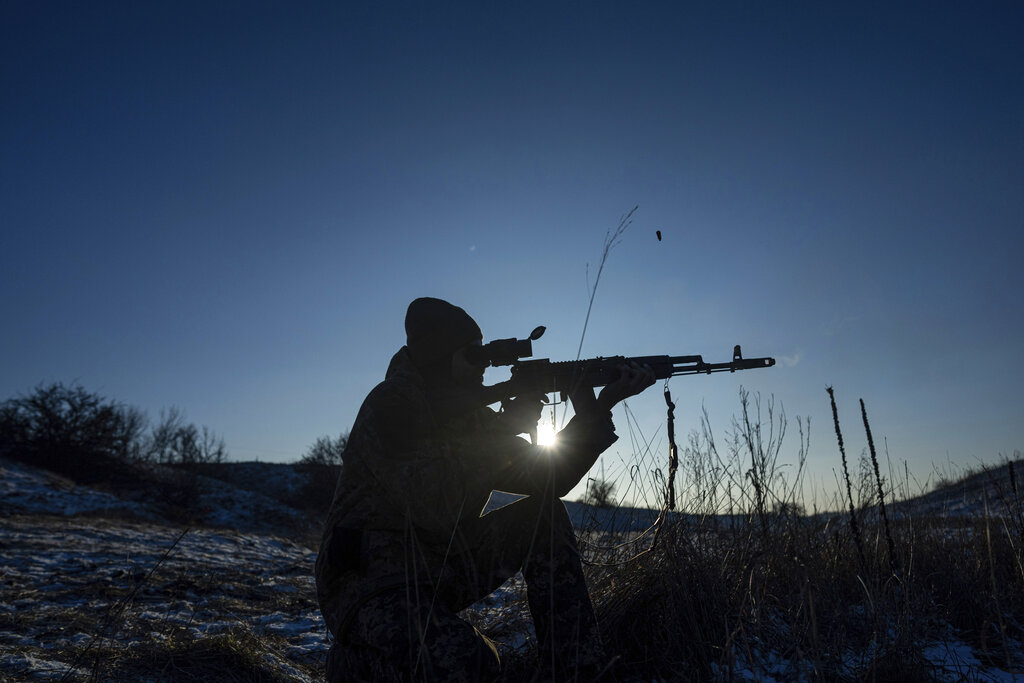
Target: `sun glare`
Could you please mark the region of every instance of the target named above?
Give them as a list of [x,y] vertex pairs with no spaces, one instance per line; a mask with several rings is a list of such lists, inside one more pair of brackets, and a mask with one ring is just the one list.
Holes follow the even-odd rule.
[[547,421],[538,423],[537,440],[537,444],[543,446],[550,446],[556,444],[557,436],[556,430],[553,424]]

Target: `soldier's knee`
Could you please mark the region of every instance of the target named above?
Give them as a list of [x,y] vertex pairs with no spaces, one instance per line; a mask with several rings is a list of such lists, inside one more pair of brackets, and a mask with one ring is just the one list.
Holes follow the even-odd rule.
[[494,643],[470,625],[463,622],[453,628],[437,634],[424,644],[413,679],[454,683],[472,683],[478,681],[493,681],[500,677],[501,671],[500,659]]

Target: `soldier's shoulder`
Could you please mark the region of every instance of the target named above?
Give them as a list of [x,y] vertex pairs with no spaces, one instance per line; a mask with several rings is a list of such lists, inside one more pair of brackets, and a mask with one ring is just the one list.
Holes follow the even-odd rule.
[[364,402],[364,409],[378,410],[396,407],[419,405],[425,403],[425,394],[422,385],[413,378],[406,375],[392,375],[376,385],[367,396]]

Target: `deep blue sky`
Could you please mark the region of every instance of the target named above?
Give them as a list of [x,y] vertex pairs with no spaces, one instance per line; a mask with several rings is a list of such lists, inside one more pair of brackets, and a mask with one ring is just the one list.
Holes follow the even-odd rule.
[[[673,380],[681,436],[696,427],[702,403],[723,430],[736,410],[740,383],[812,419],[811,472],[828,484],[838,460],[825,385],[835,386],[852,456],[864,447],[856,400],[866,399],[877,441],[924,479],[935,462],[970,464],[1024,448],[1024,276],[1021,265],[1024,201],[1024,10],[1019,3],[417,3],[84,3],[6,1],[0,7],[0,292],[0,398],[28,391],[41,382],[70,381],[156,414],[172,404],[224,436],[235,459],[294,460],[319,435],[344,431],[404,337],[402,321],[409,300],[424,295],[448,298],[474,314],[488,338],[523,336],[538,323],[549,326],[537,355],[560,359],[574,357],[604,236],[634,204],[640,208],[603,271],[583,355],[703,353],[708,360],[727,360],[734,344],[781,361],[773,370]],[[664,405],[658,387],[630,404],[648,435],[663,431]],[[626,438],[606,457],[620,463],[632,457]]]

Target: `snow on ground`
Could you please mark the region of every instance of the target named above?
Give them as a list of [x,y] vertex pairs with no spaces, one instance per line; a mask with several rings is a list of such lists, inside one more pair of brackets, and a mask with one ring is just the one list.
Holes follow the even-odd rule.
[[[157,500],[144,503],[120,499],[113,494],[74,484],[69,480],[54,474],[12,461],[0,459],[0,515],[33,514],[68,516],[93,515],[119,515],[158,521],[162,518]],[[213,477],[196,476],[198,498],[195,505],[196,521],[201,525],[267,533],[279,532],[285,525],[299,526],[311,522],[303,514],[284,504],[265,492],[243,488]],[[273,476],[275,486],[283,491],[291,491],[299,485],[301,477],[292,466],[261,463],[239,463],[246,471],[244,481],[257,480],[261,469],[265,480]]]
[[[312,571],[316,553],[285,539],[213,529],[179,529],[150,524],[18,516],[7,518],[0,532],[0,547],[4,556],[0,611],[0,677],[45,677],[47,670],[65,671],[72,655],[98,634],[125,647],[180,628],[197,637],[241,629],[260,637],[271,637],[282,666],[316,668],[327,650],[326,632],[316,605]],[[303,680],[305,676],[296,668],[293,678]]]
[[0,515],[38,513],[70,516],[93,512],[126,513],[145,518],[155,518],[155,512],[150,506],[123,500],[111,494],[77,486],[73,482],[53,474],[8,460],[0,459]]
[[933,666],[937,680],[952,683],[963,681],[976,681],[980,683],[1011,683],[1024,681],[1024,674],[1005,671],[1001,669],[986,666],[976,655],[973,649],[967,644],[955,638],[951,638],[945,641],[932,643],[923,648],[924,657]]
[[[59,477],[0,458],[0,680],[60,680],[83,651],[150,646],[184,634],[195,639],[247,633],[259,642],[269,667],[284,680],[310,681],[320,677],[329,642],[316,602],[312,573],[316,552],[277,534],[290,524],[302,523],[302,515],[279,502],[259,486],[269,472],[261,463],[249,463],[227,477],[201,478],[201,526],[188,528],[160,521],[158,505],[121,500],[111,494],[77,486]],[[502,653],[523,653],[534,639],[519,575],[462,615],[497,640]],[[939,681],[1024,682],[1024,675],[1004,671],[980,660],[970,646],[952,637],[922,647]],[[801,664],[766,646],[761,652],[735,652],[734,667],[719,672],[723,680],[782,681],[812,680]],[[293,489],[302,484],[294,469],[278,468],[271,471]],[[86,680],[90,669],[86,656],[68,680]],[[599,519],[586,509],[570,507],[569,511]],[[506,504],[510,499],[496,496],[490,507]]]
[[[128,501],[22,464],[0,459],[0,615],[0,680],[61,678],[82,648],[118,645],[128,647],[184,631],[194,637],[233,632],[247,632],[274,645],[275,669],[295,680],[307,680],[303,671],[318,670],[326,653],[326,631],[316,605],[312,571],[316,553],[272,532],[306,521],[303,515],[261,492],[240,488],[215,478],[199,477],[198,528],[187,528],[161,521],[159,501],[144,503]],[[289,486],[298,485],[294,469],[270,466],[275,476],[292,477]],[[259,464],[242,473],[252,480],[259,477]]]

